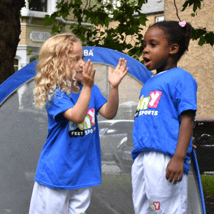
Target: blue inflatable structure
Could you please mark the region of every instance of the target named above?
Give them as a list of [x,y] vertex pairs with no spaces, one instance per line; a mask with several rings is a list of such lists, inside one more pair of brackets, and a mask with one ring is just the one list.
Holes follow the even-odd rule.
[[[16,164],[22,164],[24,169],[24,164],[29,161],[34,155],[29,155],[29,158],[19,161],[16,157],[23,154],[20,152],[25,152],[23,143],[15,144],[12,143],[17,141],[16,137],[13,137],[18,131],[21,136],[21,128],[29,130],[31,137],[28,141],[31,142],[32,138],[37,138],[36,128],[28,125],[25,126],[18,122],[24,119],[14,114],[16,107],[11,104],[5,105],[10,98],[14,100],[13,104],[19,99],[18,96],[12,96],[19,88],[34,78],[36,74],[36,68],[37,60],[20,69],[0,85],[0,105],[1,109],[0,113],[1,125],[1,138],[0,161],[1,174],[0,178],[1,186],[5,187],[0,194],[0,214],[7,211],[15,214],[27,212],[23,207],[28,206],[29,198],[30,200],[31,188],[25,198],[20,196],[25,193],[28,183],[32,185],[33,181],[33,173],[30,169],[26,167],[25,172],[23,169],[23,177],[20,177],[20,180],[16,182],[16,174],[12,175],[15,173],[19,174],[22,169],[21,168],[16,172]],[[89,59],[95,63],[105,64],[111,66],[116,66],[118,62],[119,58],[125,58],[127,61],[127,67],[129,67],[129,74],[130,76],[143,84],[151,77],[152,72],[147,70],[145,66],[138,61],[123,53],[106,48],[85,46],[83,47],[84,57],[86,61]],[[192,213],[197,214],[206,214],[205,203],[198,165],[195,149],[192,153],[192,163],[189,178],[189,190],[188,214]],[[3,122],[14,118],[13,124],[18,124],[8,128]],[[22,198],[16,200],[18,201],[12,201],[16,194]],[[38,157],[37,155],[32,162],[33,165],[37,162]],[[43,121],[41,117],[37,120]],[[34,114],[33,110],[30,114]],[[5,176],[3,175],[5,168]],[[24,180],[24,184],[20,183]],[[15,182],[15,186],[11,185]],[[9,162],[14,162],[8,165]],[[32,146],[35,144],[29,144]],[[15,152],[11,151],[15,149]],[[5,196],[9,193],[9,196]],[[25,205],[21,204],[25,202]]]

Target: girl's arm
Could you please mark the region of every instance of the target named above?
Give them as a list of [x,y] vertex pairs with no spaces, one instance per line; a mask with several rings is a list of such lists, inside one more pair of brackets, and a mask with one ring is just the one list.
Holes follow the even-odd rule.
[[81,91],[80,95],[74,107],[67,110],[63,113],[63,116],[67,119],[75,123],[81,123],[84,121],[88,108],[90,101],[91,95],[91,91],[94,84],[94,82],[95,70],[92,71],[93,63],[90,62],[90,60],[88,60],[83,67],[83,71],[82,76],[83,74],[83,87]]
[[119,98],[118,91],[118,87],[121,81],[127,73],[128,72],[128,68],[126,68],[126,65],[127,61],[123,59],[119,59],[118,65],[117,66],[113,72],[111,67],[109,67],[109,72],[108,79],[110,84],[110,88],[108,100],[100,109],[99,112],[101,115],[107,119],[111,119],[116,115],[118,106]]
[[175,184],[183,179],[183,166],[185,158],[189,144],[190,140],[192,136],[194,124],[195,111],[189,110],[190,111],[186,111],[181,114],[181,121],[179,133],[178,141],[176,150],[173,156],[168,164],[166,171],[166,179],[169,179],[169,181],[174,183]]

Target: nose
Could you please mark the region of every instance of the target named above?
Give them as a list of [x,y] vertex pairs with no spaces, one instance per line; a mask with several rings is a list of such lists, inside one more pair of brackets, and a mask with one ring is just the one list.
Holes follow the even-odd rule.
[[145,45],[143,49],[143,54],[149,51],[148,50],[148,49]]

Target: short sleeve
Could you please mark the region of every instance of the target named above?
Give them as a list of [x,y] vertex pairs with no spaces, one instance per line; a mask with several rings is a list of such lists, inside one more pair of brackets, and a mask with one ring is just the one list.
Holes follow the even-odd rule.
[[175,97],[177,105],[177,108],[179,115],[183,112],[189,110],[197,111],[197,84],[195,80],[190,73],[186,72],[181,73],[183,74],[178,78],[178,82],[176,86],[175,93]]
[[46,104],[46,108],[49,115],[52,116],[55,121],[63,121],[61,120],[65,119],[61,114],[67,110],[73,107],[74,105],[74,104],[69,96],[64,92],[60,90],[56,90],[50,102]]

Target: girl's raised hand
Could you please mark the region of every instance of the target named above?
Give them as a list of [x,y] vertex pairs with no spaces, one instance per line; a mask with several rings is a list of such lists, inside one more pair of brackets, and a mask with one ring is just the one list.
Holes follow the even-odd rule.
[[90,60],[90,58],[85,64],[83,67],[83,74],[82,72],[83,78],[83,85],[86,86],[90,87],[91,88],[92,88],[94,84],[95,68],[92,72],[93,64]]
[[109,83],[110,83],[112,87],[117,87],[121,81],[127,73],[128,72],[128,68],[126,68],[127,61],[123,58],[124,59],[120,58],[117,66],[114,70],[110,67],[109,68],[108,77]]

